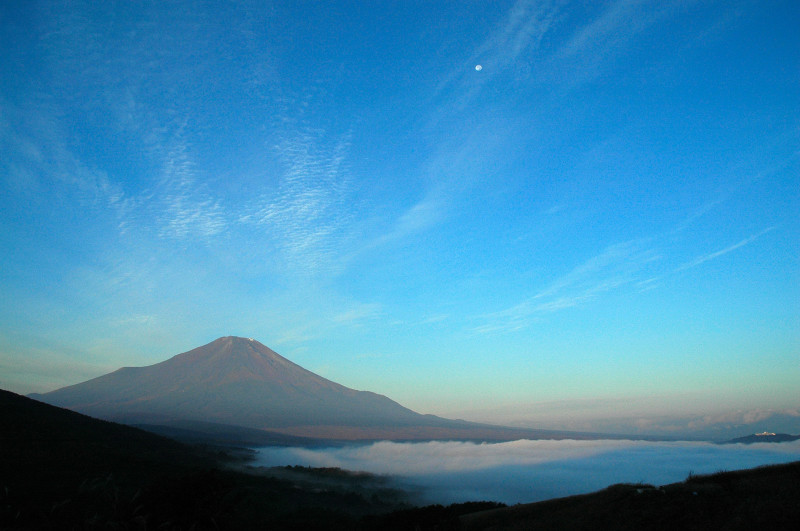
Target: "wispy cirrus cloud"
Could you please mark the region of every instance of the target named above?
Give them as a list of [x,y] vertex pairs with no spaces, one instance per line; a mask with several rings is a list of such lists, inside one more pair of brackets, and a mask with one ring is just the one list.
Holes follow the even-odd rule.
[[560,7],[557,2],[536,2],[528,0],[520,0],[512,8],[499,26],[474,53],[471,59],[484,65],[490,73],[508,67],[520,59],[524,54],[529,53],[538,47],[547,33],[552,27],[560,12]]
[[220,201],[212,195],[197,177],[197,170],[189,152],[189,148],[185,142],[176,142],[167,152],[164,158],[162,176],[152,199],[159,208],[159,221],[158,234],[163,237],[184,238],[192,236],[203,238],[211,237],[223,231],[228,224],[225,210]]
[[558,70],[566,68],[570,75],[560,76],[569,85],[577,86],[596,78],[615,56],[624,52],[630,41],[650,27],[667,17],[679,7],[679,3],[666,2],[660,5],[654,5],[638,0],[618,0],[604,5],[598,16],[583,26],[579,26],[553,54],[549,59],[551,66]]
[[149,154],[149,164],[157,168],[153,176],[142,176],[142,182],[137,186],[132,185],[129,193],[118,193],[112,197],[111,208],[116,217],[118,230],[121,235],[136,234],[148,234],[158,239],[171,241],[208,243],[211,239],[229,228],[232,223],[228,208],[209,186],[207,175],[198,169],[192,147],[179,130],[168,138],[162,138]]
[[376,319],[380,314],[382,307],[378,304],[374,304],[360,303],[342,312],[338,313],[331,318],[333,322],[340,324],[357,325],[366,320]]
[[479,333],[516,331],[527,327],[540,315],[578,306],[586,303],[603,294],[634,282],[647,264],[659,258],[655,251],[643,245],[643,241],[630,241],[609,246],[601,252],[573,269],[568,273],[554,281],[534,295],[515,305],[504,310],[480,316],[486,323],[473,329]]
[[763,230],[724,248],[701,255],[692,260],[661,274],[638,280],[636,284],[640,292],[648,291],[658,287],[660,282],[671,275],[695,268],[701,265],[726,255],[754,242],[766,234],[776,229],[778,226],[770,226]]
[[606,5],[600,15],[585,26],[578,28],[564,44],[557,54],[561,58],[592,55],[599,56],[605,55],[611,49],[640,30],[650,22],[652,16],[642,16],[647,10],[642,1],[632,0],[617,0]]
[[[442,223],[458,209],[458,201],[482,179],[481,174],[491,171],[492,157],[504,149],[511,136],[508,124],[489,113],[486,119],[469,118],[470,128],[453,133],[453,120],[464,118],[464,111],[472,110],[469,104],[481,95],[489,84],[499,76],[524,77],[540,63],[562,63],[578,57],[594,57],[588,50],[601,44],[606,56],[621,47],[636,32],[626,17],[637,14],[637,24],[646,24],[653,16],[640,16],[641,7],[637,2],[619,1],[602,11],[598,18],[579,28],[561,49],[555,51],[542,43],[558,29],[559,21],[565,16],[562,2],[518,0],[483,41],[450,71],[436,87],[431,97],[430,114],[423,119],[423,131],[443,133],[439,129],[447,129],[444,142],[432,147],[429,158],[419,171],[421,181],[430,185],[421,198],[398,214],[388,231],[371,243],[370,247],[414,235]],[[483,65],[479,74],[473,69],[476,64]],[[612,38],[621,32],[628,37]]]
[[0,100],[0,145],[4,154],[0,167],[5,169],[5,181],[14,193],[42,196],[48,194],[57,195],[59,201],[76,201],[83,207],[105,208],[116,204],[123,199],[124,194],[121,187],[112,181],[106,173],[86,163],[69,148],[69,133],[58,117],[58,110],[34,99],[18,104]]
[[298,272],[313,274],[325,271],[334,272],[339,269],[340,245],[346,237],[346,227],[352,217],[347,207],[347,201],[350,185],[347,169],[347,155],[351,143],[349,133],[329,143],[323,130],[307,128],[301,131],[286,134],[273,148],[283,166],[283,173],[278,177],[276,186],[261,195],[247,207],[247,212],[238,218],[240,222],[257,227],[276,247],[285,265]]
[[645,240],[638,240],[612,245],[556,280],[534,295],[507,309],[481,316],[486,322],[472,330],[479,333],[508,332],[526,328],[540,315],[583,305],[605,294],[632,284],[640,293],[657,288],[660,282],[671,275],[697,267],[735,251],[754,242],[777,227],[771,226],[722,249],[704,254],[673,269],[668,269],[669,258],[661,255],[654,240],[646,241],[651,245],[645,246]]
[[755,241],[762,236],[775,229],[775,226],[771,226],[736,243],[717,251],[712,252],[698,257],[691,261],[675,269],[675,272],[678,272],[693,268],[711,260],[718,258],[747,245]]
[[[56,79],[69,78],[75,89],[64,101],[45,98],[36,92],[27,94],[16,103],[5,102],[0,110],[0,141],[3,145],[8,173],[14,181],[15,192],[54,196],[62,204],[76,203],[116,222],[119,233],[148,232],[167,239],[207,238],[221,232],[227,225],[223,206],[205,183],[205,177],[194,162],[191,144],[186,141],[187,118],[166,121],[153,118],[153,109],[130,101],[145,75],[124,77],[103,75],[95,71],[86,73],[87,78],[73,74],[92,63],[102,63],[104,55],[94,43],[97,36],[82,26],[81,17],[71,18],[45,39],[53,50],[70,50],[49,56],[49,67]],[[124,175],[116,174],[113,169],[98,169],[92,159],[75,148],[83,131],[71,124],[72,117],[66,110],[72,98],[80,99],[84,94],[90,81],[104,88],[103,97],[91,103],[110,116],[109,125],[114,131],[134,132],[144,147],[141,166]],[[72,54],[87,47],[99,55],[96,60],[79,62]],[[125,72],[147,70],[140,65],[127,67]],[[154,175],[142,170],[144,166],[160,168]],[[115,98],[124,91],[128,98]],[[117,149],[117,145],[97,150]],[[106,144],[98,140],[99,147]],[[83,84],[71,78],[83,80]]]
[[451,198],[436,191],[430,191],[426,196],[401,212],[392,222],[389,229],[361,247],[360,252],[369,251],[387,244],[419,234],[435,226],[446,218],[447,212],[450,207]]

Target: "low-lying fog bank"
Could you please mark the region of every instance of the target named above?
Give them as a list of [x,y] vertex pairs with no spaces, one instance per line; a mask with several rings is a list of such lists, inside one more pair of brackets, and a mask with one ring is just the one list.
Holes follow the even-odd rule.
[[703,474],[800,460],[800,441],[779,444],[723,445],[701,442],[655,442],[620,440],[577,441],[573,440],[521,440],[506,443],[484,444],[453,442],[398,443],[384,441],[368,445],[356,445],[334,448],[258,448],[257,466],[298,465],[316,467],[332,467],[395,476],[406,487],[419,488],[426,503],[452,503],[483,500],[501,501],[508,504],[523,503],[594,491],[615,483],[638,482],[660,485],[684,480],[689,473]]

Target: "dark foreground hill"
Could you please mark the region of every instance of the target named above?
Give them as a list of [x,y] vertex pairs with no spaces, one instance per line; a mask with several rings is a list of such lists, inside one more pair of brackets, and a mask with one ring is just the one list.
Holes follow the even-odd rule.
[[410,507],[404,492],[392,487],[387,478],[343,471],[306,469],[287,472],[280,478],[271,470],[243,473],[232,469],[240,466],[225,449],[189,446],[132,427],[99,420],[0,390],[0,530],[54,529],[153,529],[166,530],[195,529],[355,529],[362,516]]
[[703,476],[691,476],[684,482],[658,487],[647,485],[615,485],[594,493],[473,513],[461,517],[458,528],[466,531],[489,530],[524,530],[539,529],[584,530],[740,530],[760,529],[781,530],[797,529],[800,518],[800,462]]
[[[194,432],[195,437],[210,430],[219,438],[224,426],[242,427],[297,437],[343,440],[398,440],[451,439],[495,441],[528,438],[595,438],[588,434],[498,427],[419,414],[382,395],[371,392],[353,390],[317,375],[282,357],[261,343],[250,338],[224,337],[203,346],[147,367],[127,367],[85,382],[42,394],[29,395],[37,400],[101,418],[127,424],[168,427],[174,431],[160,429],[162,433],[177,434],[179,430]],[[279,437],[272,437],[279,444],[287,442]],[[260,439],[251,432],[248,437]]]
[[0,457],[2,461],[2,474],[0,478],[6,486],[11,483],[23,488],[32,488],[44,494],[60,492],[73,477],[98,478],[105,477],[112,473],[121,473],[135,484],[147,478],[155,467],[167,474],[209,465],[212,461],[209,456],[177,442],[139,429],[99,420],[74,412],[44,404],[0,389]]

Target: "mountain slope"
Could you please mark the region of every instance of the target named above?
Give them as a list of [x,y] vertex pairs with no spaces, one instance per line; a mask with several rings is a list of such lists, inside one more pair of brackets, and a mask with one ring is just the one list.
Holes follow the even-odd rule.
[[235,337],[224,337],[155,365],[144,367],[127,367],[89,381],[32,397],[45,402],[75,410],[97,417],[127,422],[168,421],[179,419],[224,423],[261,428],[326,424],[354,426],[419,424],[421,416],[383,396],[368,392],[352,390],[321,377],[289,361],[255,340]]
[[261,343],[249,338],[223,337],[203,346],[147,367],[127,367],[94,379],[48,393],[31,395],[34,399],[97,417],[129,424],[186,427],[188,421],[194,430],[200,423],[246,427],[309,438],[349,440],[381,439],[404,440],[461,439],[494,441],[527,438],[596,438],[588,434],[499,427],[419,414],[379,394],[351,389],[321,377],[282,357]]

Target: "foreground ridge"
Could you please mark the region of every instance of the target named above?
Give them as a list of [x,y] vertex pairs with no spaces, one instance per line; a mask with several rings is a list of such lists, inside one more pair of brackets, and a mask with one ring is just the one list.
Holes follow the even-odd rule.
[[469,514],[460,518],[461,529],[468,531],[488,530],[565,529],[579,530],[676,529],[704,530],[709,529],[753,529],[757,526],[775,530],[795,529],[800,517],[800,461],[787,464],[767,466],[746,470],[698,476],[690,475],[686,481],[660,487],[644,484],[617,484],[597,492]]

